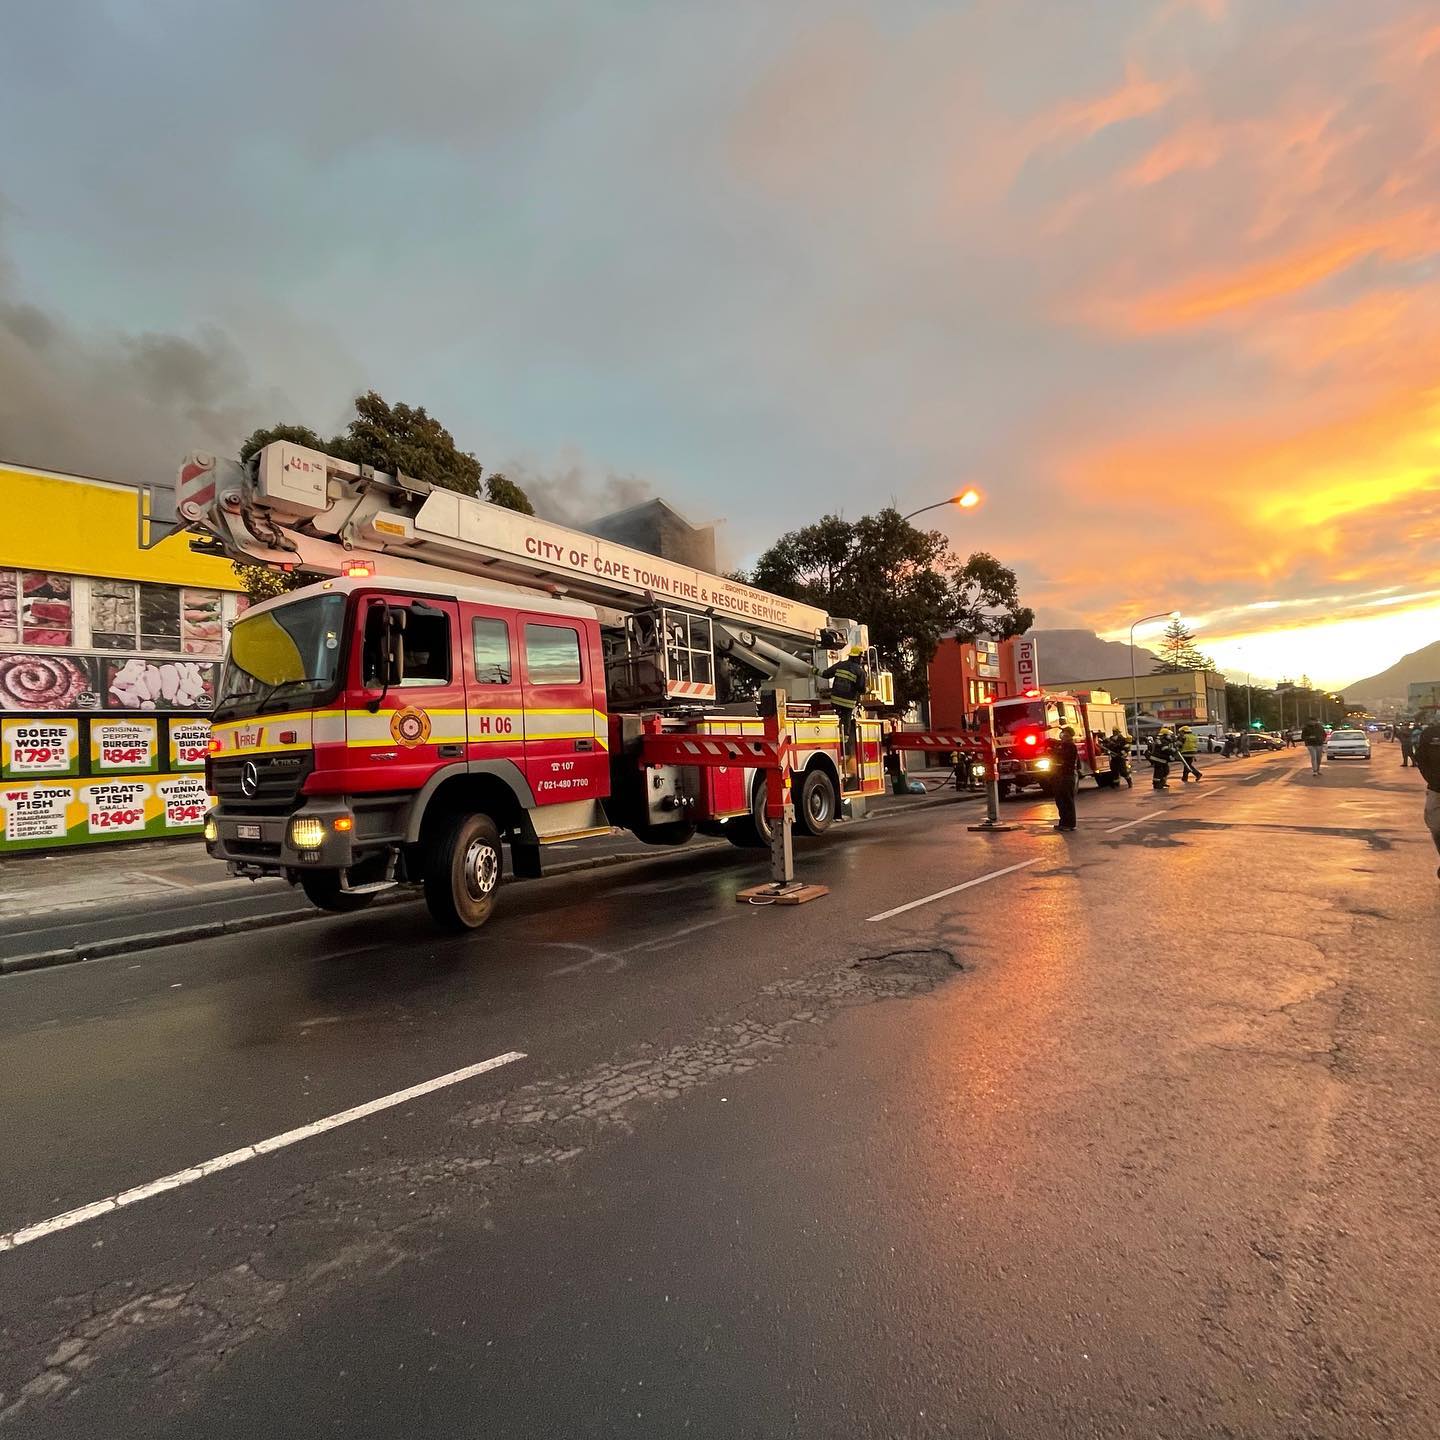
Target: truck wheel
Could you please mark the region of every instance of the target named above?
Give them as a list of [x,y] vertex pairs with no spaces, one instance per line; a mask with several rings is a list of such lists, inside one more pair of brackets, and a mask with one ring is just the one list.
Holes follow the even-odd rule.
[[660,846],[678,846],[686,844],[695,835],[696,827],[694,820],[680,820],[661,823],[647,824],[635,827],[633,833],[642,843]]
[[806,834],[817,837],[827,832],[836,821],[839,806],[834,783],[827,770],[818,765],[806,772],[800,784],[796,815],[799,828]]
[[424,851],[424,890],[427,905],[436,924],[446,930],[461,932],[482,926],[492,913],[504,866],[498,828],[487,814],[459,815],[439,826]]
[[751,815],[730,820],[725,827],[725,836],[735,847],[751,849],[769,849],[771,842],[771,828],[769,820],[765,813],[766,797],[766,786],[763,774],[752,789]]
[[338,872],[302,872],[300,876],[300,886],[307,899],[318,908],[335,913],[350,913],[365,909],[375,898],[375,893],[352,894],[340,888],[340,876]]

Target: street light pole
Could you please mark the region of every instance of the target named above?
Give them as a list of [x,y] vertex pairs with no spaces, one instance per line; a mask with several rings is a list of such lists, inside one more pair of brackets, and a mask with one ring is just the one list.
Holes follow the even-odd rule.
[[1134,636],[1137,626],[1162,618],[1174,619],[1179,617],[1179,612],[1173,610],[1169,612],[1160,612],[1137,619],[1130,627],[1129,638],[1129,648],[1132,689],[1131,703],[1133,712],[1132,735],[1138,745],[1140,739],[1138,721],[1138,694],[1135,665],[1134,644]]
[[956,495],[922,507],[903,516],[901,520],[908,521],[918,515],[934,509],[952,505],[966,509],[975,508],[981,501],[981,493],[973,487],[965,490]]

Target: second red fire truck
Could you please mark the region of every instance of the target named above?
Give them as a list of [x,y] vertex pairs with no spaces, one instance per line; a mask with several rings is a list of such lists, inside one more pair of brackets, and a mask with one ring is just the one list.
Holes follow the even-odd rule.
[[1102,788],[1114,783],[1103,741],[1116,728],[1126,733],[1125,708],[1103,691],[1070,692],[1031,690],[1019,696],[993,701],[988,707],[993,717],[997,777],[1001,799],[1029,785],[1052,792],[1056,762],[1055,751],[1062,727],[1071,726],[1080,756],[1080,778],[1093,777]]

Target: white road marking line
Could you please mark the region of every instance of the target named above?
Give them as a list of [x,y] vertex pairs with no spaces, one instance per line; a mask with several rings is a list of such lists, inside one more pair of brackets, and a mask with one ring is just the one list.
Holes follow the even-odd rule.
[[[1130,828],[1156,816],[1170,813],[1164,809],[1158,809],[1121,824],[1107,828],[1104,833],[1111,834]],[[1224,784],[1209,790],[1204,794],[1188,795],[1181,799],[1176,803],[1197,803],[1225,789]]]
[[941,891],[866,918],[870,922],[881,921],[1028,867],[1037,863],[1043,858],[1039,856],[996,870]]
[[222,1155],[186,1169],[0,1236],[0,1254],[168,1191],[173,1190],[249,1160],[265,1155],[527,1057],[523,1052],[512,1051],[426,1081]]
[[1107,828],[1104,833],[1111,834],[1124,830],[1167,812],[1163,810],[1154,810],[1129,821]]

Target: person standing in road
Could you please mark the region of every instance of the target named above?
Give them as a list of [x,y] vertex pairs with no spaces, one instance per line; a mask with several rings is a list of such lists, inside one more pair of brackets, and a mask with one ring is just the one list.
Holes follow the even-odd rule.
[[1152,788],[1157,791],[1167,789],[1170,764],[1179,757],[1174,745],[1172,734],[1168,727],[1162,727],[1152,739],[1147,749],[1146,756],[1152,767]]
[[1075,831],[1077,822],[1076,809],[1076,793],[1079,776],[1079,752],[1074,737],[1074,729],[1068,725],[1061,728],[1059,741],[1055,748],[1056,770],[1054,784],[1054,795],[1057,811],[1057,822],[1054,828],[1058,831]]
[[1412,763],[1414,741],[1415,737],[1413,728],[1408,722],[1397,728],[1397,738],[1399,743],[1402,760],[1402,768],[1409,768]]
[[[1427,785],[1424,811],[1424,822],[1440,855],[1440,711],[1435,716],[1412,740],[1412,750],[1415,767],[1419,770]],[[1437,867],[1437,878],[1440,878],[1440,867]]]
[[1108,755],[1110,772],[1115,777],[1112,783],[1116,787],[1123,781],[1127,788],[1134,788],[1129,762],[1130,751],[1132,742],[1129,736],[1122,733],[1119,727],[1114,727],[1109,737],[1103,741],[1104,748]]
[[1193,758],[1198,751],[1198,741],[1190,726],[1181,726],[1178,741],[1179,756],[1182,766],[1182,783],[1187,783],[1192,776],[1198,782],[1203,778]]
[[1312,776],[1321,775],[1321,760],[1326,737],[1324,727],[1318,719],[1310,719],[1302,728],[1301,737],[1310,757]]

